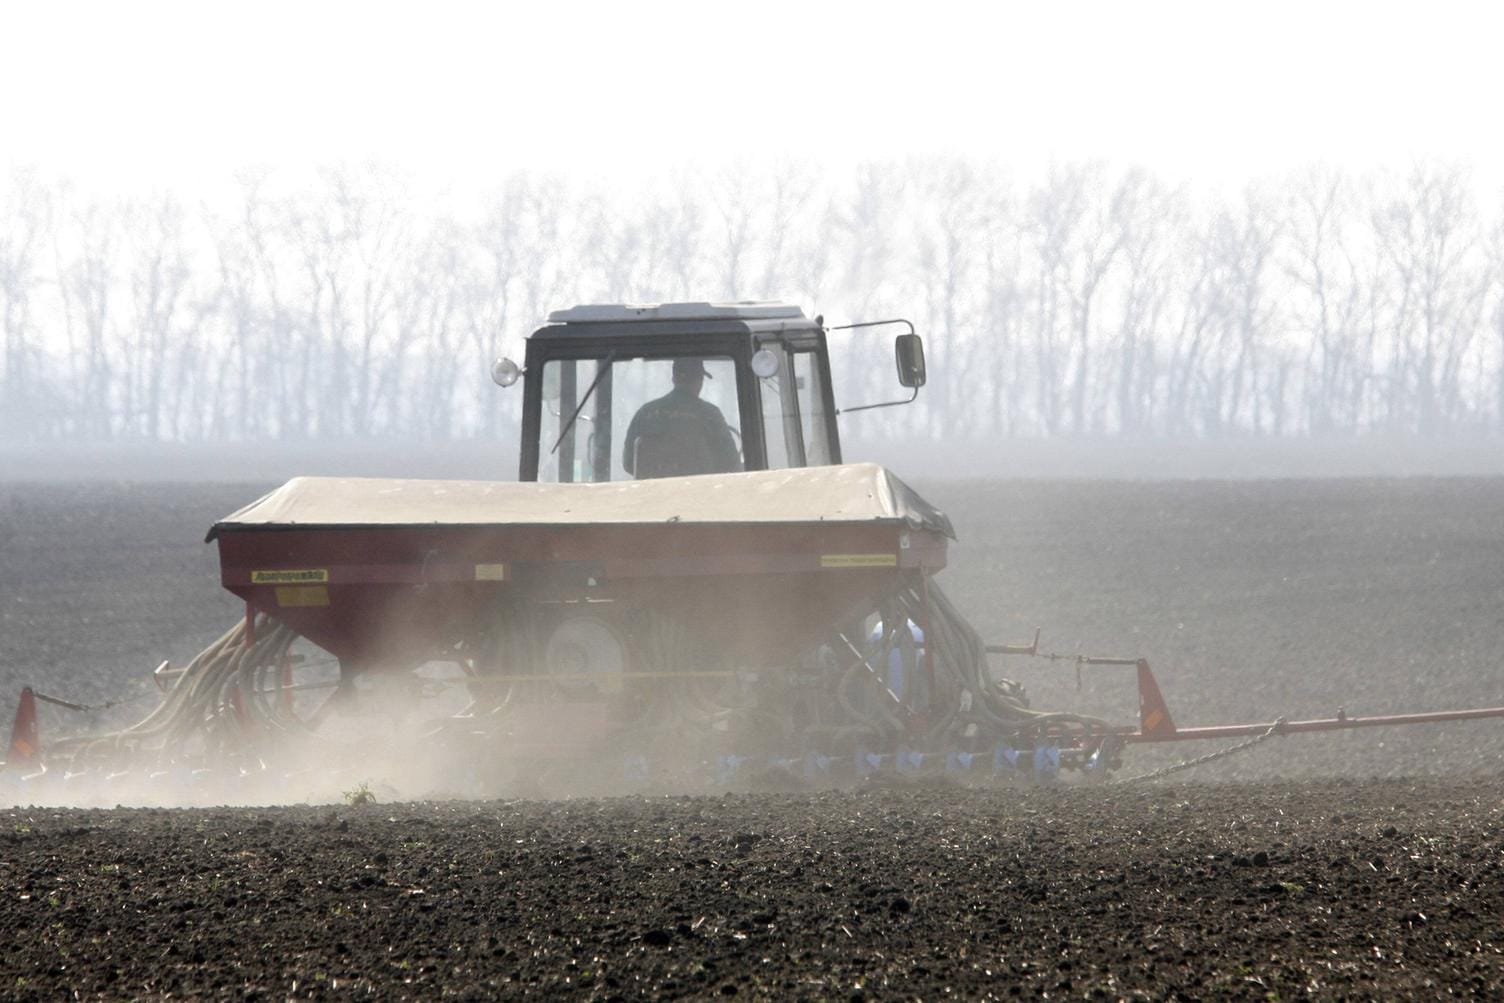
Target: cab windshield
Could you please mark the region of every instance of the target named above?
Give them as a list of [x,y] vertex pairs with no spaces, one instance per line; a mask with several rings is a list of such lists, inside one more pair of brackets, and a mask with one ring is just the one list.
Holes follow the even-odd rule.
[[684,356],[664,358],[622,358],[547,361],[543,371],[543,408],[540,427],[539,481],[597,482],[738,471],[744,469],[735,365],[730,357]]
[[550,482],[601,482],[819,465],[833,462],[822,358],[815,350],[777,341],[763,345],[757,367],[757,398],[748,410],[761,427],[744,442],[735,360],[728,355],[627,357],[547,360],[543,366],[537,479]]

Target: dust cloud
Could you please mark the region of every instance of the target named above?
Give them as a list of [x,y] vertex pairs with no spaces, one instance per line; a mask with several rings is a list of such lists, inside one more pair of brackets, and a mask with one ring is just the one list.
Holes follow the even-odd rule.
[[342,690],[338,666],[332,656],[262,619],[250,645],[239,622],[187,667],[170,670],[161,702],[143,717],[105,731],[44,733],[41,761],[0,770],[0,806],[32,805],[73,808],[255,806],[525,797],[555,799],[610,796],[624,792],[691,794],[717,790],[714,756],[704,744],[725,731],[737,708],[716,704],[703,685],[652,680],[630,701],[619,699],[622,682],[579,683],[563,694],[540,665],[517,680],[468,672],[455,662],[432,662],[410,671],[369,671],[352,676]]

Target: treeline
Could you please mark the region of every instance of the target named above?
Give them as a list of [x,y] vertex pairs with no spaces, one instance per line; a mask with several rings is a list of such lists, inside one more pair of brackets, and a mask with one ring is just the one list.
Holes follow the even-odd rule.
[[[486,379],[497,353],[520,355],[522,338],[553,309],[581,302],[772,298],[795,302],[835,323],[904,315],[925,334],[932,378],[922,408],[871,414],[869,423],[924,436],[1154,435],[1169,436],[1492,433],[1504,429],[1504,220],[1484,216],[1465,169],[1431,165],[1400,175],[1361,177],[1320,169],[1254,184],[1234,200],[1214,199],[1146,172],[1072,163],[1020,182],[993,166],[955,158],[872,163],[839,177],[805,162],[673,177],[621,191],[521,172],[501,179],[485,199],[460,211],[385,168],[331,169],[291,190],[273,174],[241,178],[231,200],[189,205],[170,194],[116,201],[80,197],[64,183],[19,172],[0,184],[0,439],[181,440],[511,436],[519,398]],[[873,335],[833,335],[839,395],[849,404],[894,394],[889,343]]]

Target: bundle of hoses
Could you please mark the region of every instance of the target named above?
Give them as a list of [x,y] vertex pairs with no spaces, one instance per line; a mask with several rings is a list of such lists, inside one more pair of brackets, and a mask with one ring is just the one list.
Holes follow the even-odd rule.
[[252,643],[247,643],[247,626],[243,619],[200,653],[177,676],[161,703],[140,722],[114,732],[59,741],[49,751],[50,761],[66,761],[76,767],[94,766],[118,769],[164,765],[197,757],[221,761],[250,750],[255,739],[281,732],[306,732],[306,727],[275,698],[282,663],[296,635],[285,627],[263,618],[256,625]]
[[[640,700],[626,730],[647,739],[708,737],[733,725],[744,740],[757,736],[771,748],[823,751],[905,745],[929,752],[995,747],[999,742],[1017,748],[1031,748],[1049,734],[1100,733],[1107,725],[1096,717],[1032,710],[1019,684],[993,676],[982,639],[943,591],[930,581],[924,596],[917,585],[902,590],[882,604],[876,639],[844,635],[826,651],[825,700],[809,699],[805,690],[780,692],[769,675],[759,685],[774,687],[760,696],[717,677],[735,674],[703,670],[729,667],[710,661],[685,624],[670,616],[653,616],[641,624],[636,639],[641,660],[663,676],[635,688]],[[897,693],[884,671],[896,653],[910,666]],[[913,627],[928,629],[921,660]]]
[[[1019,748],[1034,745],[1046,731],[1088,733],[1104,730],[1105,722],[1089,716],[1031,710],[1021,687],[1011,681],[992,677],[983,640],[939,587],[929,581],[926,596],[914,587],[901,590],[881,611],[880,641],[865,648],[866,655],[847,670],[838,689],[843,710],[852,719],[847,729],[869,740],[913,740],[910,713],[922,701],[910,699],[906,707],[895,697],[892,706],[873,710],[852,696],[863,677],[874,680],[895,652],[910,654],[916,645],[912,625],[928,630],[923,643],[926,664],[923,680],[922,707],[927,720],[920,744],[937,751],[1005,742]],[[846,646],[852,652],[862,652],[862,646],[848,639]]]
[[767,730],[781,738],[786,737],[774,716],[763,713],[742,689],[732,668],[696,643],[696,636],[679,617],[647,616],[638,623],[633,642],[642,664],[658,675],[635,687],[637,701],[624,720],[623,744],[628,747],[670,746],[686,752],[697,739],[710,738],[736,724]]

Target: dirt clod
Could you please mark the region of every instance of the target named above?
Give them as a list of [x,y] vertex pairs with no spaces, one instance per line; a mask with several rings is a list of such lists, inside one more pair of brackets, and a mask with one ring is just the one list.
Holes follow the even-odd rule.
[[[858,991],[871,998],[1057,994],[1109,987],[1109,998],[1433,997],[1439,985],[1494,999],[1504,992],[1504,953],[1495,918],[1504,908],[1504,886],[1494,879],[1504,818],[1504,777],[1474,779],[1181,786],[1175,795],[1195,812],[1165,812],[1163,790],[1107,788],[922,790],[701,799],[397,804],[350,816],[344,833],[326,824],[321,808],[254,809],[269,824],[250,828],[245,810],[0,810],[0,831],[29,830],[0,861],[14,894],[0,896],[0,923],[14,948],[0,955],[0,983],[43,996],[199,996],[254,986],[309,987],[313,971],[383,996],[594,994],[843,998]],[[1392,817],[1414,840],[1379,876],[1367,866],[1392,838],[1331,821],[1326,807],[1339,796],[1357,818]],[[722,847],[744,833],[760,833],[755,853],[684,868],[689,835]],[[1257,864],[1233,865],[1248,841],[1278,847],[1278,867]],[[351,877],[379,852],[389,858],[378,881]],[[498,827],[530,848],[525,860],[492,838]],[[281,862],[246,848],[264,842],[286,850]],[[1350,855],[1362,865],[1333,871],[1328,862]],[[1259,817],[1233,831],[1226,823],[1253,810]],[[575,851],[586,840],[599,851],[582,860]],[[424,846],[400,848],[421,827]]]

